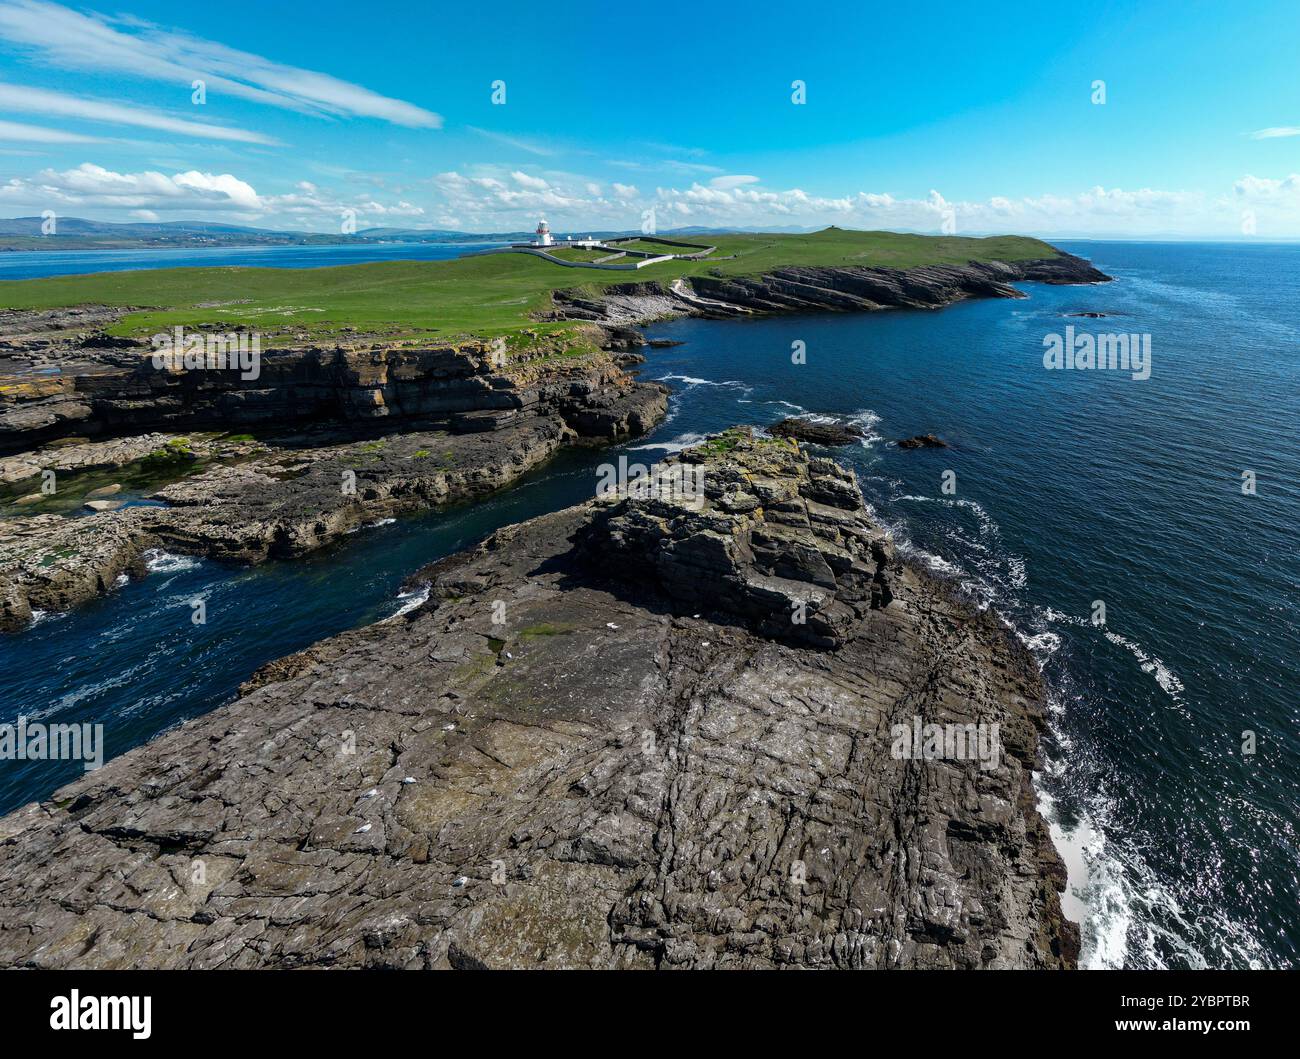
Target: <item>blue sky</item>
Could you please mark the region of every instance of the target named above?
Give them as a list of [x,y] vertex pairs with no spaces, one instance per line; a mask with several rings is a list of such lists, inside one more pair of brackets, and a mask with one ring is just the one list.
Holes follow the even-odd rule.
[[[0,0],[0,216],[55,213],[109,220],[201,219],[336,232],[350,210],[358,225],[493,231],[531,228],[543,213],[557,231],[638,227],[653,208],[657,226],[890,228],[915,231],[1024,232],[1049,236],[1300,238],[1300,3],[929,4],[888,14],[877,5],[752,2],[746,5],[492,2],[471,4],[354,2],[177,4],[137,0],[74,6],[38,0]],[[806,103],[791,102],[794,81],[806,84]],[[193,80],[205,82],[206,102],[193,103]],[[505,82],[505,103],[492,102],[496,81]]]

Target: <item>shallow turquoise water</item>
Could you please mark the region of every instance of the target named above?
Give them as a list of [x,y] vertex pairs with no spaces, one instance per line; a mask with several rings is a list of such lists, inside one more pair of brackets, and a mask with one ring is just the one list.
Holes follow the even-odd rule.
[[[1038,657],[1052,690],[1053,734],[1039,790],[1072,870],[1070,907],[1084,922],[1086,961],[1095,966],[1295,965],[1300,944],[1297,886],[1300,777],[1296,676],[1300,652],[1300,561],[1293,541],[1300,516],[1298,246],[1066,244],[1118,278],[1116,283],[1088,288],[1026,286],[1029,300],[972,302],[936,312],[795,316],[749,322],[673,321],[650,331],[686,344],[650,353],[644,374],[675,386],[670,418],[651,437],[622,448],[647,462],[710,431],[802,412],[856,422],[869,430],[865,444],[835,451],[856,468],[870,503],[916,559],[953,578],[978,605],[993,606]],[[228,700],[254,667],[326,636],[395,612],[404,575],[502,525],[591,496],[605,453],[576,453],[483,505],[375,526],[310,559],[241,571],[191,559],[160,557],[157,573],[76,614],[46,618],[29,631],[0,641],[0,662],[7,676],[0,722],[22,713],[66,721],[103,720],[111,754]],[[1042,364],[1044,334],[1075,330],[1150,333],[1153,371],[1145,382],[1118,372],[1048,372]],[[74,763],[0,763],[0,810],[46,795],[77,772]],[[951,450],[901,452],[888,441],[931,430],[953,443]],[[192,626],[190,599],[207,598],[208,625]],[[1258,495],[1241,494],[1242,470],[1257,473]],[[1089,622],[1095,600],[1106,603],[1106,626]],[[939,490],[944,470],[956,473],[956,495]],[[806,343],[807,364],[790,363],[795,340]],[[1257,754],[1240,752],[1246,730],[1256,732]],[[1067,318],[1076,310],[1120,314],[1101,319]]]

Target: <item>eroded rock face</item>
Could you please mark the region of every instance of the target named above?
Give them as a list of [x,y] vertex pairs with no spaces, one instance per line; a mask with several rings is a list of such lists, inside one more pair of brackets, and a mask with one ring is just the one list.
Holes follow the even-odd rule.
[[[441,505],[484,497],[544,463],[566,446],[607,440],[614,429],[610,417],[583,424],[597,434],[581,436],[559,415],[532,416],[495,430],[459,435],[438,431],[402,432],[367,440],[339,441],[324,433],[247,446],[251,453],[237,462],[217,465],[154,490],[151,498],[168,506],[133,507],[76,519],[45,515],[0,519],[0,631],[19,630],[32,620],[33,610],[62,612],[113,590],[123,577],[143,574],[143,553],[152,548],[242,563],[295,558],[310,553],[369,522]],[[638,430],[648,429],[666,410],[666,394],[660,387],[638,386],[619,398],[622,409],[593,411],[593,417],[628,415]]]
[[[303,351],[286,353],[306,382],[280,378],[269,393],[237,388],[238,375],[192,371],[166,383],[194,387],[194,393],[170,398],[153,389],[166,374],[142,365],[138,349],[110,355],[133,358],[129,372],[101,375],[79,366],[34,390],[17,387],[0,399],[0,445],[7,422],[28,444],[52,431],[115,428],[124,401],[139,419],[203,422],[216,408],[230,411],[232,425],[272,416],[272,431],[229,438],[158,433],[94,440],[71,437],[0,461],[0,480],[16,493],[40,487],[40,476],[53,471],[62,490],[75,489],[75,475],[97,469],[156,463],[171,481],[148,494],[159,506],[102,511],[90,518],[62,519],[43,513],[28,517],[13,513],[42,500],[40,492],[18,497],[0,521],[0,632],[23,628],[37,611],[63,611],[102,594],[143,569],[141,555],[153,547],[242,562],[301,556],[372,520],[486,495],[535,468],[566,446],[613,442],[646,433],[667,411],[667,388],[635,380],[607,352],[593,349],[573,355],[530,357],[495,368],[483,350],[437,351],[394,348],[365,354],[374,388],[345,385]],[[85,423],[63,415],[92,384],[100,396],[88,402]],[[293,428],[303,409],[320,418],[321,425]],[[353,358],[347,371],[361,371]]]
[[761,634],[822,647],[840,647],[868,609],[886,606],[892,598],[886,571],[894,556],[888,536],[867,518],[855,476],[830,460],[810,458],[793,443],[780,439],[755,439],[747,429],[737,429],[655,466],[651,476],[614,496],[612,508],[599,514],[582,540],[585,547],[616,576],[653,580],[656,589],[686,609],[712,612],[725,620],[738,618]]
[[[361,342],[349,345],[262,349],[254,378],[232,368],[193,370],[156,368],[149,343],[129,340],[95,341],[95,336],[38,333],[0,345],[0,453],[30,449],[49,440],[74,434],[94,439],[161,429],[248,428],[255,430],[306,424],[404,424],[439,425],[460,433],[494,428],[549,410],[588,416],[593,408],[606,408],[597,429],[610,438],[627,428],[617,404],[631,383],[619,366],[596,350],[607,340],[604,331],[589,327],[586,333],[536,337],[535,346],[524,352],[510,351],[508,364],[500,362],[501,350],[487,340],[467,339],[452,345],[421,345],[408,342]],[[574,347],[591,349],[587,356],[569,356]]]
[[[478,548],[429,567],[430,601],[408,614],[339,636],[263,668],[232,704],[162,735],[55,794],[0,820],[0,965],[20,967],[1070,967],[1078,937],[1059,912],[1063,873],[1034,807],[1030,780],[1043,708],[1037,668],[990,615],[973,613],[932,580],[903,565],[887,564],[889,605],[870,607],[861,593],[880,534],[855,502],[851,476],[830,464],[740,439],[691,455],[711,482],[706,509],[657,515],[654,498],[603,499],[502,530]],[[823,561],[847,610],[831,650],[758,633],[743,582],[781,554]],[[714,601],[719,621],[692,617],[661,558],[634,550],[633,537],[673,552],[715,518],[734,559],[702,574],[737,590]],[[973,760],[894,756],[897,729],[924,722],[999,724],[1001,754],[994,768]],[[619,552],[619,576],[597,557],[602,539]],[[768,536],[781,539],[768,559],[753,546]]]
[[775,269],[762,275],[729,277],[697,275],[675,281],[667,287],[651,281],[609,287],[598,299],[579,291],[555,291],[555,314],[560,318],[627,323],[683,315],[724,318],[803,311],[868,311],[891,307],[937,308],[970,298],[987,297],[1023,298],[1011,283],[1029,281],[1057,284],[1084,284],[1106,282],[1111,278],[1081,258],[1063,252],[1056,257],[1022,262],[978,262],[899,269],[865,266],[804,266]]

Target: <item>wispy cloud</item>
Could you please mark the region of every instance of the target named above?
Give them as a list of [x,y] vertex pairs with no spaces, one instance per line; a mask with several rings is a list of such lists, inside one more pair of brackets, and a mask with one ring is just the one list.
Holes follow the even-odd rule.
[[15,141],[51,144],[70,144],[104,142],[96,137],[86,136],[54,129],[7,121],[0,121],[0,141],[14,142]]
[[620,159],[609,159],[606,164],[623,169],[647,172],[657,172],[666,171],[689,175],[708,174],[719,174],[724,172],[722,167],[710,164],[686,162],[676,159],[669,159],[645,162],[640,160]]
[[[0,82],[0,109],[58,117],[140,127],[203,138],[269,145],[278,143],[273,138],[245,130],[176,118],[157,111],[53,91],[8,84]],[[88,142],[92,136],[60,142]]]
[[209,92],[222,92],[260,103],[322,116],[370,117],[409,127],[440,128],[442,117],[417,105],[388,97],[322,73],[289,66],[183,33],[166,31],[150,24],[92,13],[85,14],[46,0],[0,0],[0,35],[40,56],[47,63],[69,69],[107,71],[188,86],[194,78],[205,80]]
[[1283,127],[1271,127],[1258,130],[1249,134],[1251,139],[1259,140],[1263,139],[1282,138],[1296,136],[1300,136],[1300,126],[1285,126]]
[[684,155],[688,157],[702,157],[708,153],[704,148],[678,146],[678,145],[648,141],[645,146],[658,153],[672,155]]
[[525,138],[517,137],[473,126],[465,126],[471,132],[498,143],[539,156],[550,157],[557,155],[558,151],[550,147]]

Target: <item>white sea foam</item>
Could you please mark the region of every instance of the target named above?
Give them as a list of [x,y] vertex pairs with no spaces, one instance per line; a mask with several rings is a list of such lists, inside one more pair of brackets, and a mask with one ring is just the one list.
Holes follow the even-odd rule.
[[147,570],[151,573],[173,573],[196,568],[199,564],[199,560],[195,557],[175,554],[158,549],[148,549],[143,554]]
[[[1089,745],[1076,746],[1065,727],[1070,708],[1058,689],[1049,684],[1048,717],[1052,735],[1043,774],[1033,776],[1039,810],[1049,826],[1052,841],[1067,868],[1067,888],[1062,897],[1063,912],[1082,927],[1080,966],[1095,969],[1133,967],[1269,966],[1273,962],[1249,927],[1212,910],[1185,911],[1176,891],[1166,884],[1146,860],[1139,838],[1115,823],[1120,811],[1104,787],[1080,790],[1068,780],[1073,772],[1098,775],[1088,764]],[[975,519],[976,533],[950,530],[948,552],[973,565],[973,573],[907,542],[906,525],[890,526],[902,554],[918,559],[937,573],[959,571],[959,588],[980,607],[993,607],[1045,672],[1064,646],[1063,626],[1102,632],[1108,642],[1129,652],[1174,702],[1182,705],[1183,684],[1164,662],[1139,643],[1082,617],[1050,608],[1028,608],[1022,599],[1027,580],[1025,559],[1006,553],[997,523],[978,502],[959,498],[901,495],[893,500],[942,504],[966,510]],[[1061,794],[1064,786],[1073,802],[1069,814],[1061,812],[1053,793]]]
[[[1040,775],[1035,774],[1034,783],[1039,810],[1048,823],[1052,841],[1066,866],[1068,883],[1061,902],[1066,916],[1080,924],[1082,941],[1081,966],[1093,968],[1122,967],[1129,958],[1128,941],[1134,919],[1133,904],[1124,865],[1118,860],[1101,827],[1089,815],[1064,823]],[[908,502],[940,504],[968,511],[976,523],[972,536],[955,529],[950,532],[955,551],[973,561],[979,576],[964,571],[958,564],[907,543],[900,545],[900,553],[918,559],[937,573],[958,576],[960,590],[981,609],[996,608],[999,617],[1032,654],[1041,670],[1063,646],[1062,635],[1045,626],[1063,619],[1069,624],[1089,624],[1048,608],[1024,629],[1007,615],[1023,610],[1019,597],[1027,584],[1026,564],[1022,557],[1005,555],[998,525],[979,503],[969,499],[905,494],[895,499]],[[1057,757],[1048,761],[1045,768],[1058,773],[1066,769],[1075,749],[1060,727],[1066,708],[1061,696],[1049,692],[1047,703]],[[896,539],[906,540],[904,527],[895,530]]]
[[1045,616],[1049,621],[1081,627],[1093,627],[1099,629],[1108,641],[1128,651],[1138,662],[1141,670],[1153,676],[1158,686],[1173,700],[1182,706],[1183,683],[1161,659],[1151,653],[1139,643],[1107,627],[1094,625],[1089,619],[1068,614],[1049,608],[1045,611]]
[[872,444],[883,440],[883,437],[875,430],[881,421],[881,417],[871,409],[863,409],[851,414],[847,420],[848,424],[860,430],[863,434],[860,444],[865,448],[869,448]]
[[[1081,968],[1094,969],[1189,967],[1195,969],[1242,964],[1253,967],[1267,967],[1274,964],[1249,928],[1212,909],[1190,915],[1173,892],[1161,882],[1132,841],[1109,825],[1114,810],[1103,792],[1091,792],[1085,814],[1066,824],[1054,798],[1043,789],[1042,776],[1034,775],[1039,811],[1048,822],[1051,837],[1067,868],[1067,886],[1061,902],[1066,916],[1081,924]],[[1058,778],[1069,766],[1068,754],[1047,766]]]
[[864,449],[884,439],[874,430],[880,422],[880,416],[871,409],[861,409],[847,415],[815,411],[784,399],[771,399],[761,403],[779,406],[788,410],[796,417],[815,424],[848,426],[856,428],[862,435],[858,442]]
[[1002,601],[1013,602],[1016,594],[1028,585],[1027,563],[1023,557],[1006,554],[1001,546],[1001,531],[995,520],[979,502],[965,498],[911,494],[904,494],[894,498],[900,502],[933,503],[970,512],[975,521],[978,541],[965,538],[957,528],[950,531],[952,538],[959,544],[965,541],[969,547],[983,554],[972,556],[977,577],[962,582],[962,588],[982,611]]
[[1177,703],[1181,704],[1184,687],[1181,681],[1159,658],[1149,653],[1138,643],[1106,628],[1104,635],[1111,642],[1125,648],[1137,659],[1142,670],[1154,676],[1157,683],[1166,694]]
[[410,612],[423,605],[430,598],[431,586],[427,584],[417,589],[399,593],[397,597],[401,604],[395,612],[390,616],[390,620]]
[[1133,918],[1128,889],[1119,863],[1110,855],[1105,834],[1084,817],[1069,829],[1062,824],[1054,799],[1042,787],[1040,775],[1034,774],[1038,811],[1048,823],[1053,844],[1066,867],[1067,885],[1061,899],[1064,914],[1081,927],[1080,966],[1089,969],[1118,969],[1125,966],[1128,950],[1128,937]]
[[1018,638],[1039,660],[1040,668],[1046,658],[1057,651],[1062,643],[1061,637],[1055,633],[1048,631],[1041,632],[1034,635],[1028,635],[1016,628],[1015,633]]
[[1086,619],[1076,616],[1067,614],[1050,607],[1047,607],[1043,612],[1045,618],[1049,621],[1056,623],[1061,623],[1075,625],[1085,625],[1090,623]]
[[653,450],[671,453],[679,452],[698,444],[705,440],[706,435],[699,433],[686,433],[668,441],[643,444],[629,447],[629,451]]
[[933,572],[948,577],[957,578],[966,576],[966,571],[956,564],[938,555],[917,546],[906,540],[895,539],[899,552],[906,558],[919,561]]
[[691,376],[672,374],[658,377],[657,381],[666,382],[679,382],[689,387],[700,386],[733,387],[749,392],[753,388],[737,380],[729,380],[717,381]]

